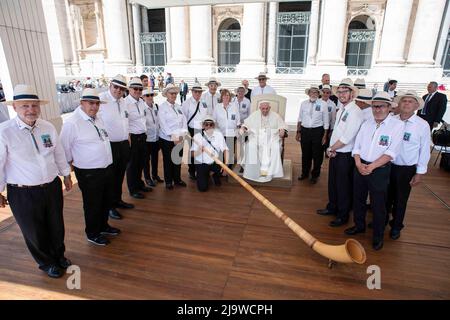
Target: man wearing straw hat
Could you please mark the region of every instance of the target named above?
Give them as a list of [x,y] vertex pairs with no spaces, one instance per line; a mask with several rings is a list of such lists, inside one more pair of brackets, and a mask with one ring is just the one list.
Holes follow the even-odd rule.
[[[158,173],[159,143],[159,134],[158,105],[154,101],[154,97],[158,94],[151,88],[145,88],[142,95],[147,107],[146,120],[147,133],[145,160],[143,171],[146,182],[150,187],[155,187],[157,182],[165,182],[159,177]],[[151,163],[151,175],[150,172],[150,161]]]
[[127,177],[127,182],[130,195],[134,198],[143,200],[144,196],[141,192],[148,192],[152,190],[151,188],[146,186],[142,179],[142,174],[144,166],[146,143],[146,134],[147,130],[146,125],[146,111],[147,107],[145,103],[141,98],[143,87],[141,80],[137,77],[131,79],[129,83],[130,93],[125,99],[125,102],[129,116],[129,127],[131,146],[130,160],[126,171]]
[[109,86],[109,90],[102,92],[99,96],[101,100],[107,103],[101,104],[98,115],[103,121],[110,140],[113,160],[113,197],[112,206],[108,213],[111,219],[121,219],[122,217],[116,208],[131,209],[134,205],[127,203],[122,200],[122,187],[124,178],[130,155],[128,110],[122,96],[127,88],[125,77],[119,74],[112,79]]
[[[317,183],[317,180],[320,175],[321,166],[323,161],[323,146],[326,142],[327,133],[329,128],[329,115],[327,103],[317,98],[319,97],[319,88],[315,86],[312,86],[304,91],[309,97],[309,99],[302,102],[300,106],[297,128],[296,140],[301,143],[302,155],[302,171],[301,176],[297,179],[302,180],[307,179],[311,173],[311,184]],[[312,171],[311,170],[311,164],[314,164]]]
[[[191,137],[193,137],[196,132],[200,132],[202,129],[202,120],[208,112],[207,105],[201,102],[201,100],[203,89],[200,83],[196,82],[191,89],[192,94],[191,98],[183,102],[181,109],[187,121],[188,130]],[[191,180],[196,180],[196,167],[194,163],[194,157],[190,157],[190,161],[188,165],[189,169],[189,176]]]
[[101,246],[109,245],[109,240],[103,236],[108,235],[116,236],[120,233],[119,229],[109,226],[108,221],[109,211],[112,206],[113,194],[113,160],[109,136],[103,121],[97,114],[101,103],[106,103],[100,99],[97,89],[85,88],[82,93],[79,106],[63,125],[61,133],[61,141],[64,148],[67,160],[72,164],[77,178],[79,187],[82,193],[84,213],[86,225],[85,230],[88,242]]
[[415,110],[421,110],[424,106],[424,100],[418,96],[415,91],[407,91],[406,93],[398,95],[394,100],[398,105],[399,114],[393,117],[404,122],[403,141],[399,152],[397,156],[392,162],[387,205],[387,214],[392,211],[393,218],[390,222],[391,229],[390,233],[390,237],[395,240],[400,237],[400,233],[404,226],[403,223],[411,187],[417,186],[421,181],[423,176],[427,171],[427,167],[430,156],[430,139],[429,126],[427,122],[416,115]]
[[389,116],[389,106],[393,103],[388,93],[384,92],[379,92],[373,97],[371,102],[374,118],[363,123],[357,136],[352,153],[355,160],[355,165],[357,170],[354,171],[354,202],[353,206],[354,218],[354,226],[345,230],[346,235],[353,235],[365,232],[366,224],[365,218],[367,210],[366,202],[368,194],[370,194],[371,205],[373,216],[373,240],[372,245],[375,250],[379,250],[383,247],[383,243],[386,215],[386,202],[388,194],[388,186],[390,177],[391,161],[395,159],[400,151],[404,129],[404,123],[394,117]]
[[186,187],[186,183],[181,180],[181,163],[183,152],[183,147],[184,137],[188,132],[186,119],[180,107],[176,102],[176,98],[180,88],[172,84],[168,84],[162,94],[167,100],[161,104],[158,113],[158,117],[160,125],[159,138],[160,146],[162,151],[164,171],[164,180],[166,185],[166,189],[170,190],[174,189],[174,185],[182,187]]
[[262,72],[256,77],[254,78],[258,80],[259,85],[253,88],[251,93],[251,97],[253,97],[257,95],[268,94],[276,94],[276,93],[275,89],[268,85],[267,84],[267,80],[269,79],[266,74],[267,73]]
[[217,92],[217,88],[222,85],[221,84],[215,77],[211,77],[207,83],[204,85],[208,87],[208,91],[204,92],[202,95],[201,100],[203,105],[206,105],[208,113],[208,114],[212,115],[214,112],[215,108],[219,103],[220,97],[220,93]]
[[337,227],[347,223],[352,205],[353,190],[352,185],[354,164],[354,160],[351,154],[356,136],[363,121],[362,112],[358,106],[352,101],[358,94],[358,90],[353,84],[351,79],[345,77],[337,87],[332,87],[333,91],[338,97],[343,107],[340,108],[336,116],[336,121],[330,141],[330,146],[327,150],[327,153],[330,158],[329,167],[328,190],[328,195],[329,201],[326,208],[316,212],[321,215],[336,215],[336,219],[330,222],[330,226]]
[[355,99],[355,102],[358,107],[362,110],[363,118],[364,121],[368,120],[373,119],[373,114],[371,106],[372,95],[372,91],[368,89],[360,89],[358,95]]
[[215,163],[213,159],[205,152],[205,148],[225,163],[227,162],[227,156],[228,148],[225,139],[220,130],[215,129],[215,122],[213,117],[207,114],[206,114],[202,120],[202,130],[194,135],[191,149],[192,157],[195,157],[195,163],[197,175],[197,187],[200,192],[204,192],[208,190],[211,171],[213,174],[213,179],[216,186],[221,185],[220,176],[221,169],[219,165]]
[[247,90],[243,85],[239,85],[234,91],[236,95],[233,102],[237,105],[239,111],[241,124],[243,124],[245,120],[250,114],[251,104],[250,100],[246,98]]
[[27,246],[31,254],[41,269],[47,273],[49,277],[56,278],[61,277],[64,269],[70,266],[72,262],[64,257],[65,248],[64,241],[63,201],[62,184],[58,175],[64,176],[64,184],[67,191],[72,188],[70,169],[56,130],[51,123],[39,118],[41,111],[41,105],[48,104],[48,101],[39,99],[34,88],[28,85],[20,84],[15,86],[13,100],[6,103],[12,105],[18,116],[0,125],[0,192],[4,191],[6,186],[8,200],[0,193],[0,208],[9,203],[13,214],[21,230]]
[[354,86],[358,88],[359,89],[366,89],[366,85],[365,80],[364,78],[357,78],[354,83]]

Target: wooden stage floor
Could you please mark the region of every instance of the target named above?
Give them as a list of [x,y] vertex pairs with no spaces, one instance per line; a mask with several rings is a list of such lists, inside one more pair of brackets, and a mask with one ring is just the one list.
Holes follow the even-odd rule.
[[[354,237],[365,246],[368,258],[365,265],[339,264],[332,269],[327,268],[327,260],[311,250],[298,237],[239,185],[225,183],[219,188],[212,187],[208,193],[199,193],[192,182],[187,179],[186,167],[182,169],[188,188],[167,191],[161,184],[144,200],[124,199],[137,205],[135,210],[122,211],[125,217],[122,221],[111,221],[111,225],[121,228],[123,232],[106,247],[93,246],[85,240],[81,195],[77,187],[65,196],[65,215],[67,256],[81,268],[81,290],[69,290],[66,286],[67,275],[60,279],[51,279],[37,268],[26,248],[20,231],[12,216],[0,223],[0,299],[450,299],[450,174],[432,166],[435,152],[425,182],[413,190],[409,204],[405,228],[400,239],[393,242],[386,233],[384,249],[375,253],[371,247],[371,232]],[[320,240],[329,244],[341,244],[345,242],[344,227],[332,228],[327,225],[331,218],[317,215],[314,210],[325,206],[327,199],[327,160],[324,161],[323,174],[317,185],[297,181],[300,162],[299,145],[290,137],[287,143],[286,158],[292,159],[294,167],[294,184],[292,189],[257,188],[294,220]],[[369,265],[378,265],[381,269],[381,290],[369,290],[366,285]],[[0,218],[11,214],[2,209]]]

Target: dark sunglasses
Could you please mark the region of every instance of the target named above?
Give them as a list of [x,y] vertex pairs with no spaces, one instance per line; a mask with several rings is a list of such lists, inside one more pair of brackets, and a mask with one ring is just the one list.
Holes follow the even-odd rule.
[[132,88],[133,90],[142,92],[143,90],[143,88]]
[[154,94],[145,94],[147,95],[143,95],[146,97],[154,97]]
[[117,90],[118,89],[122,91],[125,91],[125,88],[115,85],[113,85],[113,88]]
[[203,126],[204,125],[206,127],[213,127],[215,125],[214,122],[204,122]]

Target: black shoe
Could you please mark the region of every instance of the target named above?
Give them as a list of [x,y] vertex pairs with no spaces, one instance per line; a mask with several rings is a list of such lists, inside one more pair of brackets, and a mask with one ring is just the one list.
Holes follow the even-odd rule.
[[151,192],[152,190],[152,188],[144,186],[140,188],[140,191],[145,192]]
[[336,218],[336,219],[330,222],[329,225],[332,227],[338,227],[344,225],[348,223],[348,219],[346,220],[340,218]]
[[175,189],[173,188],[175,187],[171,184],[166,184],[165,188],[166,186],[166,189],[171,190]]
[[105,230],[101,232],[101,235],[108,235],[115,236],[120,234],[121,232],[121,230],[120,229],[109,226],[107,226]]
[[311,178],[310,181],[311,184],[316,184],[318,180],[318,179],[316,176],[315,178]]
[[395,240],[399,239],[401,234],[400,231],[392,229],[390,232],[390,238],[394,240]]
[[155,187],[156,185],[156,183],[151,179],[146,179],[145,181],[148,186],[151,187]]
[[72,263],[70,260],[63,256],[64,257],[60,258],[58,262],[60,268],[61,267],[62,269],[66,269],[73,264]]
[[239,170],[239,173],[243,173],[244,172],[244,168],[241,166]]
[[320,209],[316,211],[317,213],[317,214],[326,216],[331,215],[335,215],[335,212],[325,208],[326,209]]
[[308,178],[308,175],[303,175],[302,173],[302,175],[298,177],[298,179],[299,181],[304,180]]
[[118,208],[127,209],[133,209],[135,206],[132,204],[127,203],[121,200],[117,203],[116,207]]
[[187,186],[185,182],[181,180],[177,182],[175,182],[175,185],[183,187],[186,187]]
[[365,233],[365,229],[359,229],[355,226],[351,227],[347,229],[345,229],[344,233],[348,235],[355,235],[361,233]]
[[380,241],[374,241],[372,245],[373,249],[377,251],[381,249],[382,249],[383,245],[383,241],[382,240]]
[[109,213],[109,217],[113,219],[119,220],[122,219],[122,215],[115,209],[110,209],[108,213]]
[[100,236],[89,238],[89,237],[87,238],[88,242],[90,242],[96,245],[101,246],[105,246],[109,244],[111,242],[102,235],[98,235]]
[[155,181],[159,183],[161,183],[165,181],[163,180],[158,176],[154,176],[153,179]]
[[52,278],[58,278],[62,277],[64,273],[63,272],[60,267],[55,265],[51,265],[48,269],[47,271],[47,275]]
[[142,193],[138,192],[133,192],[135,193],[130,193],[130,196],[137,199],[144,199],[145,197]]
[[195,174],[189,174],[189,178],[192,180],[196,180],[197,179]]

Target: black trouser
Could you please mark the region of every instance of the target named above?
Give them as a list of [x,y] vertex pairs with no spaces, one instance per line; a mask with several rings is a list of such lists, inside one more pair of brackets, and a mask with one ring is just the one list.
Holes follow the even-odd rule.
[[111,142],[111,146],[113,161],[112,167],[113,173],[113,191],[112,206],[115,208],[122,197],[122,190],[123,182],[125,174],[130,157],[130,145],[128,139],[120,142]]
[[323,155],[323,150],[322,141],[324,133],[324,127],[306,128],[302,126],[301,129],[301,137],[302,161],[302,175],[309,176],[309,175],[313,161],[314,166],[311,172],[312,177],[315,178],[319,177],[324,154]]
[[386,223],[389,218],[389,212],[392,210],[393,219],[390,224],[393,230],[400,231],[404,227],[403,222],[406,210],[407,204],[411,189],[410,181],[416,173],[416,165],[408,166],[399,166],[392,163],[390,177],[388,197]]
[[350,211],[352,207],[353,191],[353,172],[355,164],[350,152],[343,153],[337,152],[335,157],[330,158],[329,164],[328,191],[329,202],[327,205],[327,209],[336,214],[337,218],[348,220]]
[[322,147],[324,151],[325,153],[326,151],[326,150],[329,146],[333,130],[334,129],[329,129],[331,130],[328,130],[326,142]]
[[113,191],[112,185],[113,179],[113,171],[112,164],[106,168],[96,169],[82,169],[74,167],[75,172],[79,187],[82,193],[84,213],[86,226],[85,231],[89,238],[97,237],[108,225],[108,212],[111,207]]
[[[152,178],[156,178],[158,175],[158,155],[160,147],[159,145],[159,141],[158,140],[154,142],[146,142],[146,146],[145,161],[143,170],[144,172],[144,176],[146,180],[150,180]],[[150,174],[150,160],[151,162],[151,177]]]
[[26,244],[31,254],[41,269],[45,269],[51,265],[57,264],[58,260],[63,257],[65,252],[64,237],[65,233],[63,215],[63,201],[62,184],[60,179],[57,176],[52,182],[45,186],[41,187],[35,187],[23,188],[7,185],[7,196],[13,214],[22,232]]
[[[190,159],[188,166],[188,171],[191,176],[195,176],[196,172],[196,168],[194,158],[195,160],[195,158],[191,156]],[[196,132],[201,130],[199,130],[192,128],[188,127],[188,130],[191,137],[193,138]],[[191,140],[190,145],[192,145],[192,143],[196,143],[192,141]]]
[[221,183],[220,182],[220,170],[221,170],[220,166],[214,162],[211,164],[195,164],[196,169],[197,173],[197,187],[199,191],[204,192],[208,190],[209,181],[210,177],[210,172],[213,172],[213,178],[216,185]]
[[183,154],[183,142],[179,143],[176,146],[174,142],[163,139],[159,139],[160,146],[162,151],[163,158],[164,178],[166,185],[169,185],[181,181],[181,162]]
[[131,142],[131,148],[130,159],[126,173],[127,175],[127,180],[128,188],[130,193],[138,192],[141,188],[145,186],[144,182],[142,180],[142,173],[144,166],[145,161],[146,145],[146,133],[140,134],[130,134]]
[[184,94],[180,92],[180,101],[182,104],[184,100],[185,102],[186,98],[186,94]]
[[227,166],[231,169],[236,162],[236,158],[235,160],[236,155],[236,151],[237,137],[225,137],[226,144],[228,148],[228,159]]
[[[367,211],[367,207],[366,203],[368,194],[370,194],[371,207],[373,215],[373,241],[375,242],[382,241],[384,233],[386,216],[386,206],[389,180],[390,178],[390,163],[388,163],[382,167],[375,169],[371,174],[364,176],[360,174],[358,170],[354,170],[354,203],[353,207],[354,217],[354,221],[357,228],[362,230],[366,228],[366,223],[365,219]],[[369,164],[367,161],[361,160],[362,163]]]

